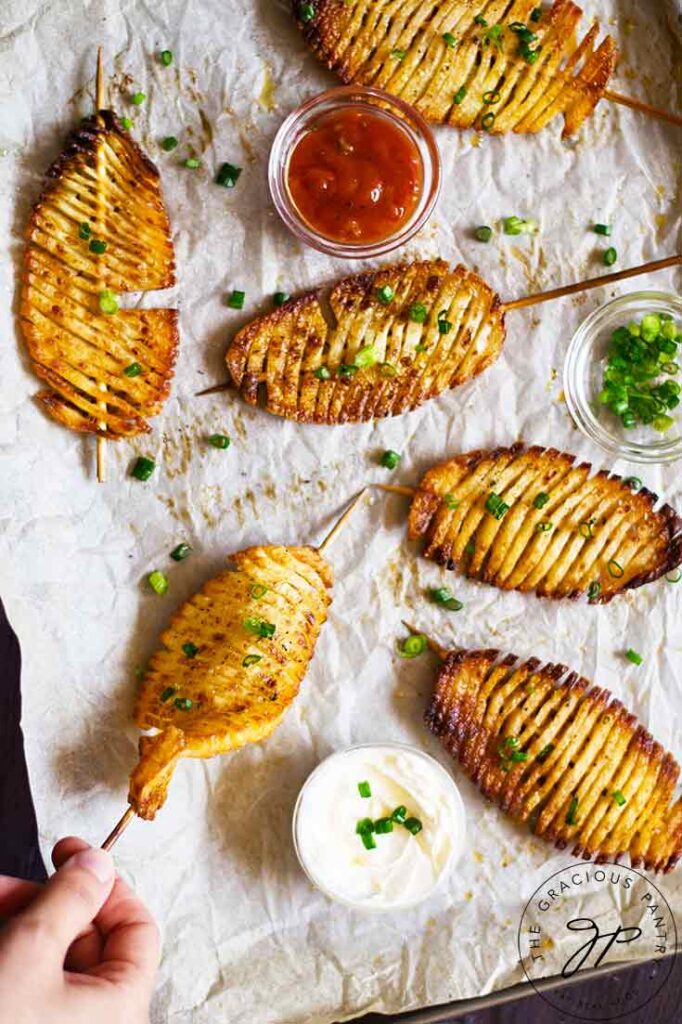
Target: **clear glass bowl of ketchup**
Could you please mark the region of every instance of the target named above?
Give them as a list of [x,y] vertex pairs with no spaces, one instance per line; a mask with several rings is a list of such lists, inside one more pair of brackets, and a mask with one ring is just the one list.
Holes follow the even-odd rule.
[[375,88],[359,86],[347,86],[329,90],[308,101],[286,118],[273,143],[269,164],[269,184],[275,207],[290,230],[313,248],[338,256],[365,258],[389,252],[407,242],[428,220],[438,196],[441,178],[440,154],[434,138],[424,119],[408,104]]

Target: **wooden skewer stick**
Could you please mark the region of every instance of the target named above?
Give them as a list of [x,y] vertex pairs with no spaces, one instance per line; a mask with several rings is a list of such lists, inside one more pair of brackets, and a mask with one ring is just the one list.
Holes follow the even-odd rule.
[[609,101],[641,112],[647,115],[667,122],[682,128],[682,116],[663,110],[645,102],[610,90],[604,92],[603,97]]
[[101,848],[108,851],[113,847],[125,830],[135,816],[135,812],[132,806],[129,805],[125,812],[112,831],[105,840]]
[[650,273],[675,266],[682,265],[682,255],[676,255],[659,260],[651,261],[639,266],[620,271],[538,293],[502,303],[501,308],[503,312],[536,305],[548,301],[613,283],[643,274]]
[[[103,109],[105,104],[104,85],[103,46],[99,46],[97,56],[96,91],[96,115]],[[106,456],[106,439],[98,434],[97,439],[97,478],[100,483],[105,482],[107,477]],[[98,144],[96,163],[96,173],[99,186],[104,175],[104,156],[102,144]],[[98,186],[97,195],[97,228],[99,233],[102,217],[102,189]],[[100,420],[98,426],[100,430],[107,430],[106,421]],[[103,400],[97,403],[99,408],[106,411],[106,402]],[[99,390],[106,393],[107,385],[100,381]]]

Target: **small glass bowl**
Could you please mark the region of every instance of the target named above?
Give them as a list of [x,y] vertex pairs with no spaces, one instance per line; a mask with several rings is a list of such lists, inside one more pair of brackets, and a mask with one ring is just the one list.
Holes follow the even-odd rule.
[[677,421],[665,434],[657,433],[651,425],[639,425],[630,429],[624,428],[618,417],[599,401],[598,396],[602,388],[603,371],[607,360],[606,354],[613,330],[649,313],[663,312],[672,315],[678,325],[682,322],[682,299],[674,294],[651,291],[642,291],[628,294],[614,299],[596,310],[585,319],[572,338],[564,363],[564,389],[568,408],[574,420],[583,433],[606,451],[631,462],[644,463],[666,463],[682,457],[681,406],[671,414]]
[[[464,850],[466,831],[466,813],[463,801],[453,777],[437,760],[419,748],[408,744],[387,741],[383,742],[359,744],[338,751],[325,758],[311,773],[302,786],[293,812],[292,827],[293,841],[299,864],[311,883],[328,898],[343,905],[370,913],[388,913],[392,911],[408,909],[428,899],[439,887],[445,877],[459,860]],[[301,809],[312,784],[329,768],[332,762],[345,759],[357,752],[371,750],[393,753],[403,752],[424,763],[428,770],[442,781],[444,797],[449,801],[448,812],[457,825],[450,853],[432,887],[411,898],[385,905],[374,905],[366,900],[357,900],[332,889],[323,883],[307,860],[299,832],[299,822]],[[349,774],[350,785],[354,785],[357,780]]]
[[[439,194],[441,181],[441,164],[439,151],[431,130],[419,113],[400,99],[374,88],[361,86],[344,86],[329,90],[307,101],[285,119],[276,136],[270,154],[268,174],[270,190],[275,207],[288,228],[307,244],[319,250],[339,257],[358,258],[370,258],[392,251],[410,240],[423,226],[431,215]],[[420,200],[411,218],[392,235],[382,240],[355,244],[330,239],[316,232],[301,216],[288,190],[288,164],[294,148],[311,123],[325,113],[349,106],[363,106],[375,113],[379,111],[406,131],[419,150],[423,167],[423,187]]]

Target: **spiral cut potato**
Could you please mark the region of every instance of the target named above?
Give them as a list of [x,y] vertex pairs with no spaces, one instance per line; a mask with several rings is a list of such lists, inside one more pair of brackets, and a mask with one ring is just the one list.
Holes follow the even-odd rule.
[[575,40],[583,10],[570,0],[557,0],[534,21],[532,15],[538,0],[316,0],[311,4],[294,0],[294,10],[305,37],[318,58],[346,83],[369,85],[386,91],[413,105],[428,121],[460,128],[477,128],[496,133],[536,133],[557,115],[564,115],[564,137],[575,134],[603,96],[619,56],[614,40],[607,35],[595,49],[600,27],[594,24],[578,44]]
[[575,856],[611,862],[628,853],[633,866],[655,871],[671,871],[682,853],[682,800],[671,803],[679,774],[679,765],[609,691],[594,685],[562,665],[543,665],[535,657],[523,662],[512,654],[502,659],[496,650],[450,652],[441,668],[425,722],[484,794],[515,820],[532,823],[535,834],[563,849],[570,845]]
[[542,597],[575,599],[586,593],[591,603],[608,603],[617,593],[654,581],[682,564],[682,520],[668,504],[655,508],[658,498],[644,487],[634,492],[630,483],[603,470],[592,475],[590,463],[576,463],[575,456],[552,449],[518,444],[511,447],[468,452],[428,470],[417,489],[409,514],[409,537],[425,539],[424,555],[442,565],[505,590],[534,591]]
[[113,439],[150,431],[147,418],[158,413],[168,395],[178,346],[177,311],[169,309],[125,309],[106,316],[99,307],[102,293],[156,290],[172,285],[175,280],[173,244],[156,168],[124,130],[112,112],[105,110],[81,123],[68,142],[65,151],[48,172],[48,182],[29,219],[20,308],[21,325],[36,374],[50,386],[37,396],[46,411],[61,424],[79,432],[95,433]]
[[300,296],[245,326],[231,342],[226,358],[230,376],[246,401],[257,405],[262,385],[267,411],[298,422],[328,424],[356,422],[401,414],[481,373],[499,356],[505,339],[504,317],[498,296],[480,277],[459,265],[452,271],[444,260],[433,260],[394,265],[341,280],[330,291],[327,316],[318,290]]
[[168,784],[180,757],[209,758],[264,739],[274,731],[296,696],[313,654],[318,635],[327,615],[332,577],[328,564],[316,550],[308,547],[251,547],[230,556],[235,567],[210,580],[201,591],[182,605],[161,637],[161,648],[153,655],[139,695],[135,717],[138,727],[156,732],[140,739],[140,762],[131,775],[129,802],[140,817],[151,820],[166,799]]

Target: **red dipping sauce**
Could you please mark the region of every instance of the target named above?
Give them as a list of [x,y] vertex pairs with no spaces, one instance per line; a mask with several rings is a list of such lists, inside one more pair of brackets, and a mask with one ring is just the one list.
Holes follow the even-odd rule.
[[380,242],[396,234],[413,216],[420,202],[424,187],[424,168],[420,150],[415,140],[394,118],[379,112],[348,105],[326,112],[310,122],[292,148],[286,170],[287,189],[300,217],[313,231],[332,241],[358,245]]

